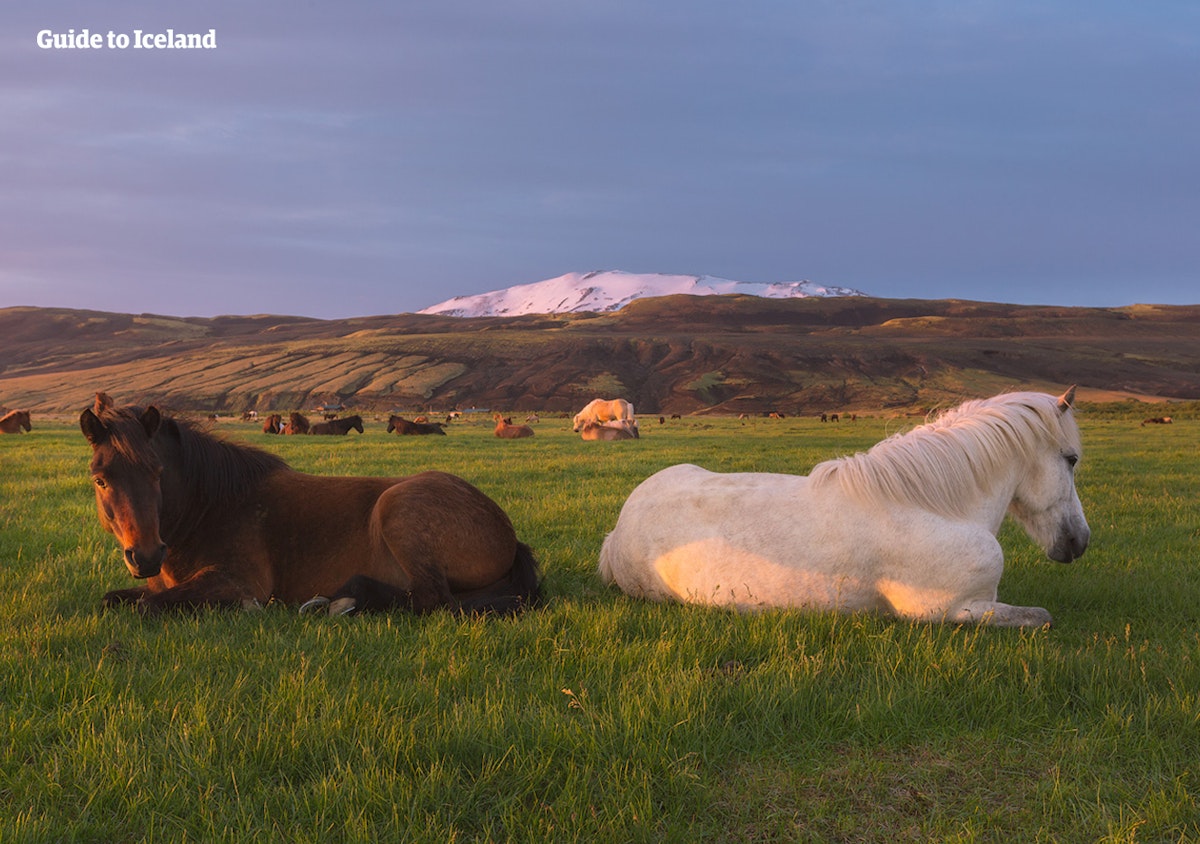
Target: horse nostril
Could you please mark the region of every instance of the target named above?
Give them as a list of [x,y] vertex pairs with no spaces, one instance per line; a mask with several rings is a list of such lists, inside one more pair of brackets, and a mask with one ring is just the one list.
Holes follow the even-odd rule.
[[128,569],[134,577],[143,578],[153,577],[160,572],[162,561],[166,554],[167,548],[166,544],[161,544],[148,555],[144,555],[136,548],[131,547],[124,550],[124,559]]

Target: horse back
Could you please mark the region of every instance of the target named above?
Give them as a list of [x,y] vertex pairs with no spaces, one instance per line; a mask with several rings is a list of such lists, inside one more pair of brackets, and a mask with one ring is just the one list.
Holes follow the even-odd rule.
[[982,524],[950,519],[916,507],[880,507],[846,494],[835,484],[819,483],[806,476],[759,473],[712,473],[695,466],[679,464],[652,475],[630,494],[601,550],[599,572],[603,579],[638,597],[729,606],[746,609],[768,606],[799,606],[858,611],[880,611],[924,617],[929,606],[951,605],[954,590],[983,594],[994,588],[1002,569],[1002,553],[993,535]]
[[405,477],[334,477],[314,476],[288,470],[271,478],[263,490],[269,516],[261,521],[270,555],[275,597],[286,602],[304,601],[316,594],[330,594],[352,575],[364,575],[403,588],[410,588],[412,566],[443,568],[451,589],[478,588],[494,582],[511,568],[518,547],[515,532],[505,512],[481,491],[457,476],[432,471]]
[[[783,533],[806,533],[826,521],[818,511],[832,505],[813,502],[807,476],[761,473],[715,473],[690,464],[681,464],[659,471],[642,482],[626,499],[614,528],[602,544],[599,572],[603,581],[614,583],[627,593],[656,600],[678,600],[718,604],[734,603],[747,580],[771,575],[771,558],[779,552]],[[812,542],[801,539],[801,544],[828,547],[829,537],[813,537]],[[731,589],[729,583],[742,584]]]

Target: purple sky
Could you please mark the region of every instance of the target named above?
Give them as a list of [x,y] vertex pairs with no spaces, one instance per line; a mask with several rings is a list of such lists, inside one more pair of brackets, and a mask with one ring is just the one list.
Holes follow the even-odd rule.
[[[750,0],[588,0],[405,0],[312,4],[271,0],[208,0],[202,3],[50,1],[3,4],[0,17],[0,303],[189,315],[280,313],[332,317],[412,311],[449,298],[591,269],[706,274],[753,282],[809,280],[885,296],[1085,305],[1200,303],[1200,5],[1190,0],[1028,2],[1024,0]],[[216,50],[40,49],[39,30],[216,32]]]

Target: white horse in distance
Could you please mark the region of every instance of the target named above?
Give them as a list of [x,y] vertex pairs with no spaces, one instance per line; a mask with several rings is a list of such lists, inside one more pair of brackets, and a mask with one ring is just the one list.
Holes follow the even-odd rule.
[[996,601],[1004,560],[997,533],[1006,514],[1014,518],[1054,561],[1069,562],[1083,554],[1091,536],[1074,484],[1074,468],[1081,455],[1080,435],[1072,413],[1074,386],[1060,397],[1026,391],[968,402],[925,425],[884,440],[865,453],[821,463],[807,476],[757,473],[717,474],[689,464],[667,467],[640,484],[626,500],[615,527],[602,544],[600,577],[636,597],[746,608],[784,607],[881,612],[909,619],[1017,626],[1049,626],[1053,617],[1043,608],[1014,606]]
[[584,409],[574,416],[573,423],[573,431],[579,433],[587,423],[601,424],[612,421],[627,421],[631,426],[636,424],[633,406],[627,400],[619,398],[610,400],[606,400],[597,398],[591,401]]

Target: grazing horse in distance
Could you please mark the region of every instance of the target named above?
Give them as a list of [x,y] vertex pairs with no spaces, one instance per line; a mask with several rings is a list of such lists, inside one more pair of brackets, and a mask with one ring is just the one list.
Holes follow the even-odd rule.
[[0,433],[9,434],[17,434],[22,432],[22,428],[25,432],[31,431],[31,418],[29,410],[14,410],[0,417]]
[[146,584],[105,594],[104,605],[131,604],[144,615],[202,606],[252,608],[274,600],[340,615],[357,611],[401,609],[421,613],[443,608],[471,612],[513,612],[538,604],[541,595],[537,563],[529,547],[518,540],[509,517],[497,503],[462,478],[439,471],[403,477],[322,477],[292,470],[280,457],[250,446],[222,439],[149,407],[117,407],[101,392],[92,408],[82,411],[79,426],[93,449],[90,467],[100,524],[119,540],[128,572]]
[[502,439],[515,439],[533,437],[535,433],[534,429],[528,425],[514,425],[497,412],[494,416],[496,423],[494,432],[495,436]]
[[615,441],[639,438],[637,426],[627,424],[623,422],[608,422],[600,424],[590,422],[585,424],[580,431],[581,439],[585,441]]
[[584,409],[574,416],[573,423],[573,431],[578,433],[587,422],[593,422],[598,424],[610,421],[624,420],[635,421],[634,407],[626,400],[618,398],[613,400],[593,399]]
[[265,420],[262,429],[263,433],[272,434],[280,434],[284,426],[282,420],[281,414],[269,414]]
[[[1164,417],[1149,418],[1144,420],[1140,425],[1143,427],[1148,424],[1173,424],[1173,418],[1168,416],[1162,416]],[[4,422],[0,419],[0,423]]]
[[634,596],[739,608],[792,607],[848,612],[871,611],[917,620],[1038,627],[1052,623],[1051,614],[1039,607],[1013,606],[996,601],[1005,558],[996,535],[1007,512],[1054,561],[1069,562],[1084,554],[1091,536],[1074,484],[1074,468],[1082,452],[1072,408],[1074,387],[1060,397],[1023,391],[968,402],[929,423],[881,441],[866,453],[819,463],[808,476],[755,473],[717,474],[692,465],[674,465],[651,476],[631,493],[600,552],[600,577]]
[[310,428],[308,433],[314,435],[345,435],[351,430],[357,430],[361,435],[364,431],[361,416],[357,415],[335,419],[313,424]]
[[423,423],[407,420],[397,415],[391,415],[388,422],[387,433],[395,432],[400,435],[445,435],[444,423]]
[[281,433],[287,435],[298,435],[307,434],[310,428],[310,424],[308,418],[299,412],[292,412],[289,417],[289,421],[284,426]]

